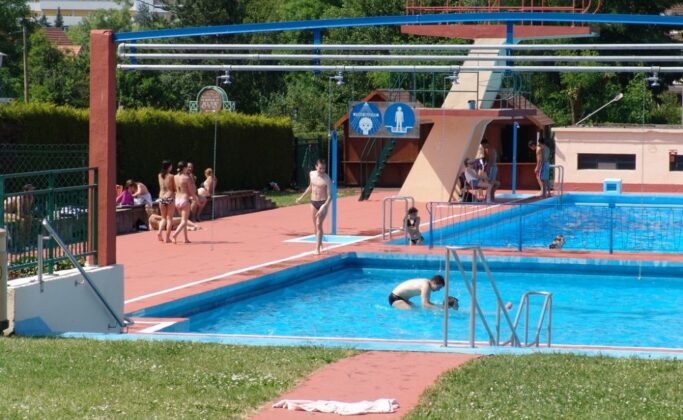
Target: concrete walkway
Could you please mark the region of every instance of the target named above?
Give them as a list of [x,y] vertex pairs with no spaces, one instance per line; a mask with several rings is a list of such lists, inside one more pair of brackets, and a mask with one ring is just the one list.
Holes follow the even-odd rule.
[[339,361],[323,368],[312,375],[296,388],[286,393],[276,400],[266,405],[253,419],[264,420],[280,419],[341,418],[337,414],[311,413],[272,408],[274,402],[284,399],[332,400],[344,402],[354,402],[384,398],[395,398],[400,404],[398,411],[392,414],[363,415],[361,419],[400,419],[412,410],[417,404],[422,393],[443,373],[479,356],[454,354],[427,353],[383,352],[372,351]]

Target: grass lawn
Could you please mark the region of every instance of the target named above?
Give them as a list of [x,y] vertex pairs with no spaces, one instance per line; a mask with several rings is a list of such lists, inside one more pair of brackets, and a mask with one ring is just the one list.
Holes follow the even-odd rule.
[[[301,192],[271,191],[266,191],[262,193],[279,207],[284,207],[296,205],[296,200],[301,194]],[[359,189],[347,188],[340,188],[337,192],[337,197],[339,198],[351,196],[359,194]],[[302,203],[310,203],[310,193]]]
[[558,355],[532,355],[528,356],[505,356],[487,357],[468,363],[462,367],[446,374],[422,396],[420,404],[407,418],[412,419],[475,419],[492,418],[499,419],[536,418],[559,419],[646,419],[683,418],[683,362]]
[[6,338],[0,340],[0,411],[2,418],[244,418],[263,404],[296,385],[304,376],[322,366],[355,353],[345,350],[310,348],[286,348],[242,347],[204,344],[137,341],[133,342],[97,341],[62,339],[38,339]]

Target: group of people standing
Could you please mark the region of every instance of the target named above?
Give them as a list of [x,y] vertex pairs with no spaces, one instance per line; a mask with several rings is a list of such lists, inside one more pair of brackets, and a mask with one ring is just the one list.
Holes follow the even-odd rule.
[[[197,189],[196,177],[193,173],[193,166],[191,162],[180,161],[176,166],[176,173],[173,175],[173,163],[169,160],[163,160],[158,176],[160,196],[158,200],[160,213],[157,233],[159,241],[164,241],[163,233],[166,232],[165,241],[176,243],[178,235],[182,233],[185,243],[190,243],[187,232],[189,228],[198,226],[193,222],[198,222],[201,213],[207,203],[209,197],[213,195],[217,181],[211,168],[204,170],[205,180]],[[180,216],[176,227],[174,217],[176,210]]]

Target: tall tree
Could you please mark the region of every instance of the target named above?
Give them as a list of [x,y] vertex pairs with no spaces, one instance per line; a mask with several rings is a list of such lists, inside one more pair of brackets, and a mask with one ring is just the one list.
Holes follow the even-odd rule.
[[58,7],[57,10],[56,18],[55,19],[54,26],[58,28],[63,28],[64,24],[64,22],[60,7]]
[[22,65],[21,54],[22,50],[21,39],[22,24],[30,25],[29,18],[30,14],[30,10],[25,0],[0,0],[0,51],[8,56],[3,60],[3,64],[0,70],[0,96],[5,97],[17,97],[21,95],[22,89]]

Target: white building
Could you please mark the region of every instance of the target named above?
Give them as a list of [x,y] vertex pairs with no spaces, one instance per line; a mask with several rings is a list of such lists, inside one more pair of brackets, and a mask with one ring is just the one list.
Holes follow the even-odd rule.
[[[45,15],[50,24],[54,24],[57,14],[58,7],[60,9],[64,22],[64,26],[71,26],[80,23],[83,18],[89,16],[93,11],[104,9],[120,9],[121,5],[114,1],[106,0],[67,0],[63,1],[51,0],[29,0],[29,5],[33,14],[38,18]],[[161,3],[159,0],[134,0],[131,10],[132,14],[136,12],[142,3],[149,5],[152,12],[165,14],[165,11],[155,6]]]

